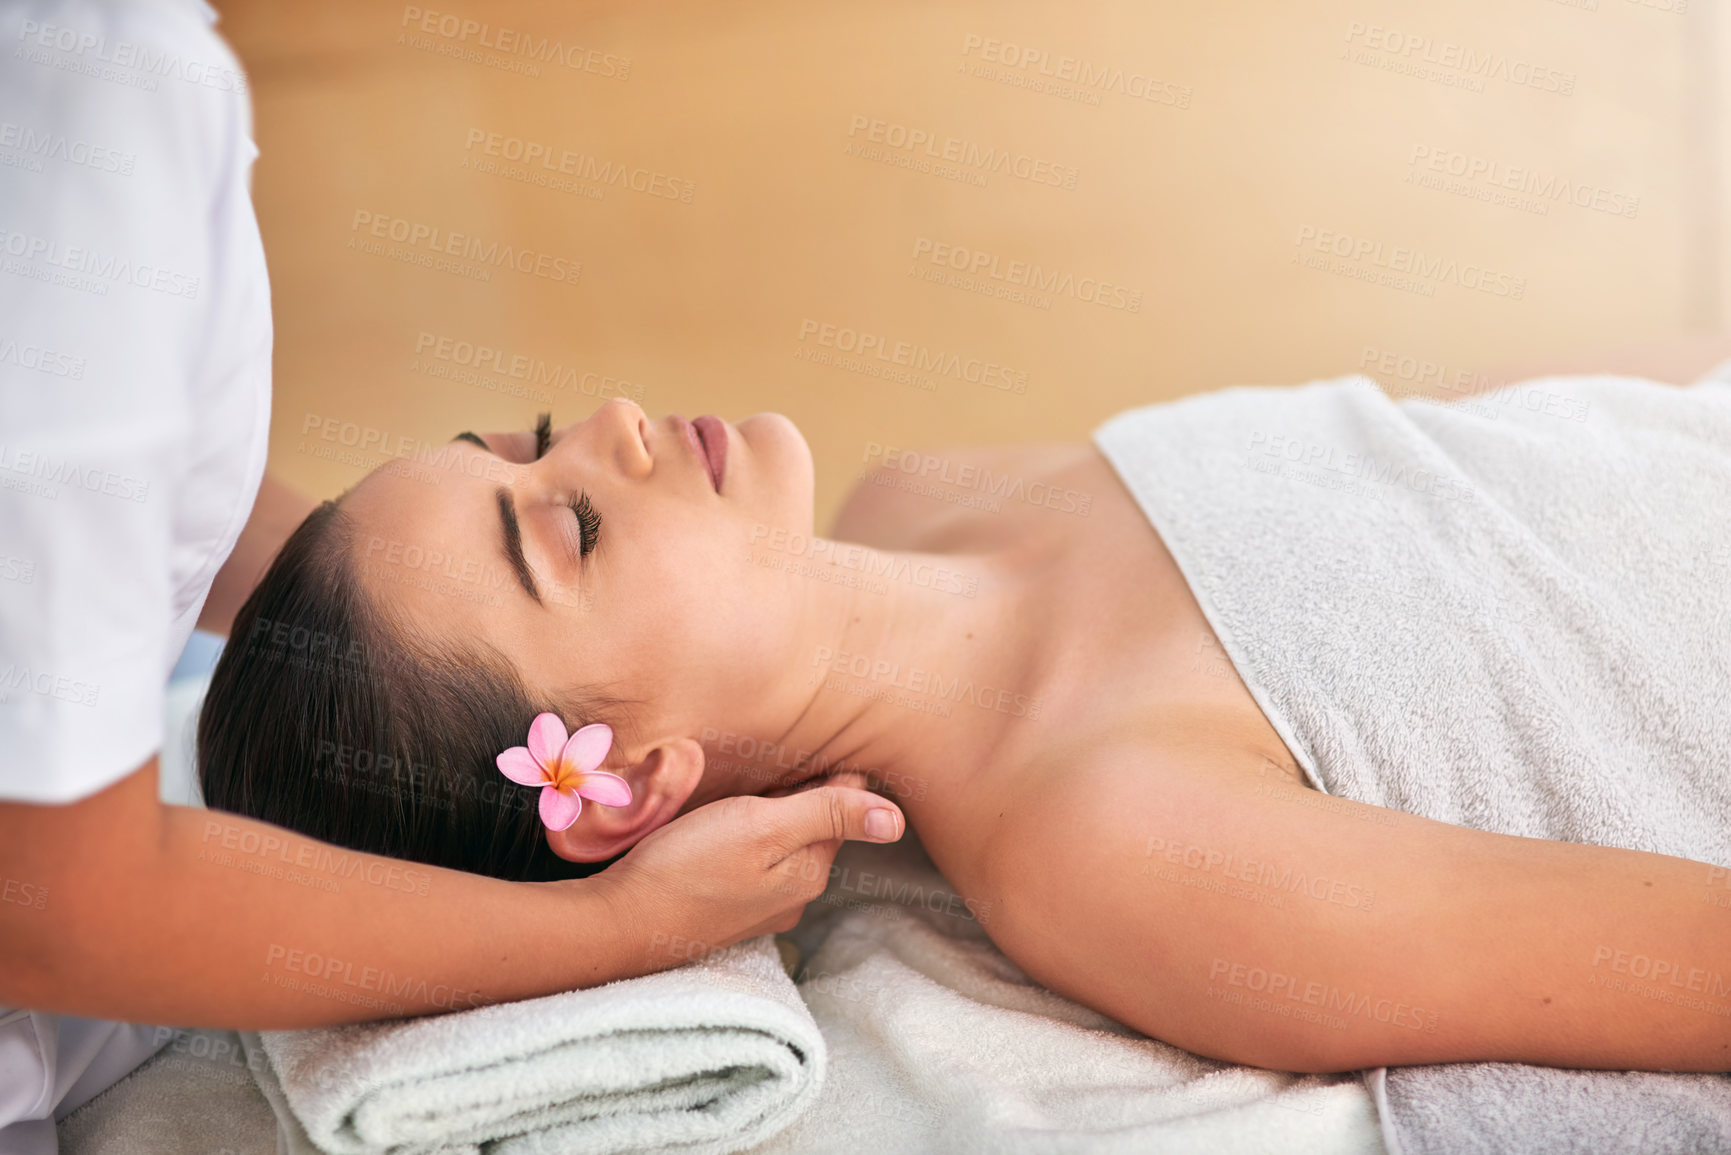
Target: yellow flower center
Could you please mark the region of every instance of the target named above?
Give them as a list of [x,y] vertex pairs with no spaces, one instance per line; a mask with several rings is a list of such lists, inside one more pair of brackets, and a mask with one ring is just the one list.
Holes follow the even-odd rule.
[[580,780],[580,773],[564,758],[556,758],[552,765],[546,768],[547,784],[562,792],[573,790]]

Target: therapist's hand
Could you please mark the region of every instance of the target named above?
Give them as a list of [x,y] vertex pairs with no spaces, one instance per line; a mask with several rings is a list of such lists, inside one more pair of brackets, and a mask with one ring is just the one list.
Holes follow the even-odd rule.
[[[632,939],[642,944],[644,974],[681,964],[750,937],[792,929],[807,905],[824,891],[834,857],[845,839],[884,842],[900,839],[906,820],[894,802],[852,784],[839,786],[826,781],[781,797],[743,796],[725,798],[696,809],[651,832],[610,868],[592,877]],[[889,821],[888,829],[867,829],[868,813]],[[836,779],[864,784],[858,775]]]

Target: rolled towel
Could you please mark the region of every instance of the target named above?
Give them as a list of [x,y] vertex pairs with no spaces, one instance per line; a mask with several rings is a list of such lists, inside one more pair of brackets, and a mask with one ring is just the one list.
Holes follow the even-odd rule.
[[655,1152],[720,1155],[757,1144],[786,1128],[817,1100],[827,1056],[821,1034],[786,972],[771,936],[762,936],[669,971],[582,990],[420,1018],[261,1034],[270,1069],[259,1078],[270,1098],[273,1080],[308,1141],[330,1155],[436,1155]]

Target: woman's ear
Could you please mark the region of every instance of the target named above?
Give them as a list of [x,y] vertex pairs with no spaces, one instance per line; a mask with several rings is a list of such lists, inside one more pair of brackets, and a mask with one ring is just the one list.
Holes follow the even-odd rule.
[[656,745],[639,761],[625,768],[608,768],[627,780],[633,796],[629,805],[611,808],[584,798],[581,812],[574,824],[562,831],[546,830],[549,848],[562,859],[575,862],[600,862],[613,858],[674,817],[698,785],[706,765],[702,746],[691,738],[678,738]]

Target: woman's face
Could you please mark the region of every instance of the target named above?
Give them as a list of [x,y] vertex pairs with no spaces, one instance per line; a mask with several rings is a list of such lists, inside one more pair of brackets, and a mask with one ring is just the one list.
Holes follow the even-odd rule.
[[[797,642],[784,571],[751,563],[752,545],[776,529],[811,535],[814,496],[811,452],[793,423],[777,414],[757,414],[733,426],[701,417],[696,428],[678,416],[650,420],[636,404],[614,399],[581,422],[554,431],[539,457],[533,430],[463,435],[422,462],[396,461],[378,469],[343,500],[356,527],[355,562],[363,589],[403,624],[435,642],[490,643],[514,664],[531,687],[556,698],[585,689],[643,704],[633,715],[645,740],[720,723],[746,734],[794,660]],[[713,482],[703,443],[726,439],[719,489]]]

